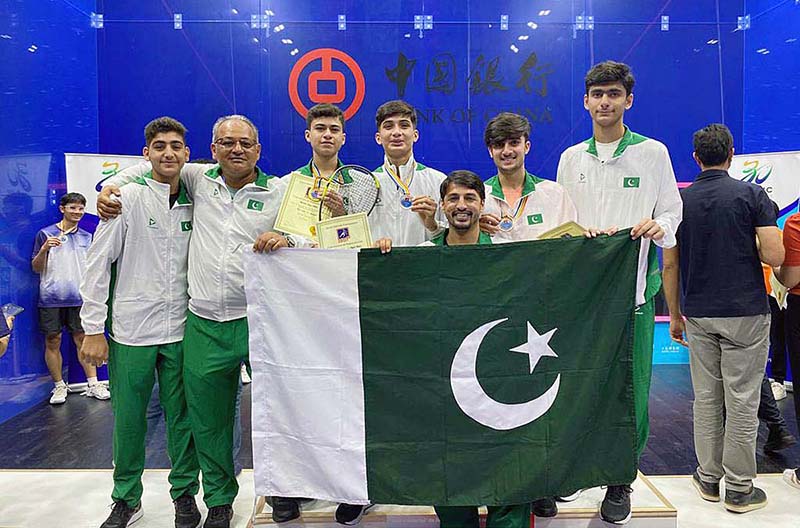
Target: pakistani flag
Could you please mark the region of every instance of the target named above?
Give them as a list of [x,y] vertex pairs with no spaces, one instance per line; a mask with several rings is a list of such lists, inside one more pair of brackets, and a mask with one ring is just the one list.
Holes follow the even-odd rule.
[[633,316],[639,243],[624,233],[610,238],[549,240],[498,245],[396,248],[386,256],[376,251],[293,249],[245,257],[251,361],[253,366],[253,434],[256,492],[260,495],[310,497],[354,504],[368,503],[462,505],[523,503],[539,497],[567,494],[580,488],[633,482],[636,472],[632,377]]

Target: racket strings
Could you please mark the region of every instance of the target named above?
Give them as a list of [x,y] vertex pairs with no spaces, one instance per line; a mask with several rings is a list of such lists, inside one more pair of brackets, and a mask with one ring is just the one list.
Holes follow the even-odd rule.
[[343,184],[340,191],[347,213],[352,214],[362,212],[369,212],[377,200],[379,191],[371,177],[367,175],[366,177],[358,177],[353,179],[352,183]]
[[[331,178],[331,183],[336,183],[338,187],[337,193],[341,196],[346,214],[354,214],[362,212],[369,214],[379,199],[379,185],[372,173],[359,167],[343,167]],[[323,207],[321,211],[321,220],[332,218],[331,212],[327,207]]]

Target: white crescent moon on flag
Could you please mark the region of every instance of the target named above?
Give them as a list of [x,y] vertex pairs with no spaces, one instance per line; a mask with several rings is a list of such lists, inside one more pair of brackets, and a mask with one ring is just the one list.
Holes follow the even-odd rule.
[[472,331],[462,342],[453,359],[450,377],[452,391],[458,405],[465,414],[482,425],[498,430],[511,430],[532,422],[546,413],[555,401],[560,385],[560,372],[554,382],[544,394],[527,402],[511,404],[501,403],[488,396],[479,383],[476,370],[478,351],[483,340],[490,330],[509,318],[503,318],[485,324]]

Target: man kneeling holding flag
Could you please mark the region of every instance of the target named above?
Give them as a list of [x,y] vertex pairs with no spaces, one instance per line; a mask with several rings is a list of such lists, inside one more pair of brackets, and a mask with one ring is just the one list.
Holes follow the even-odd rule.
[[[485,186],[481,179],[472,171],[458,170],[450,173],[442,183],[440,189],[442,209],[449,223],[449,227],[430,241],[424,242],[421,246],[450,246],[480,244],[492,244],[491,237],[479,229],[479,220],[485,201]],[[530,503],[507,506],[489,506],[486,522],[486,528],[527,528],[530,524]],[[440,521],[440,528],[479,528],[478,506],[434,506]],[[377,242],[383,253],[392,246],[387,239],[382,239]]]

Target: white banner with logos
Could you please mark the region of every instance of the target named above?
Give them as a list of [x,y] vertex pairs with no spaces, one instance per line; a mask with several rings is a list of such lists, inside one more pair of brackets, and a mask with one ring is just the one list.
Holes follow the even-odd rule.
[[756,154],[743,154],[734,156],[729,171],[730,176],[742,181],[754,183],[762,187],[773,201],[777,203],[782,211],[791,207],[796,209],[797,204],[800,193],[800,151],[766,153]]
[[112,176],[125,168],[135,165],[144,161],[141,156],[136,156],[105,154],[91,154],[65,153],[67,192],[77,192],[82,194],[87,198],[86,213],[96,215],[96,200],[102,181]]

